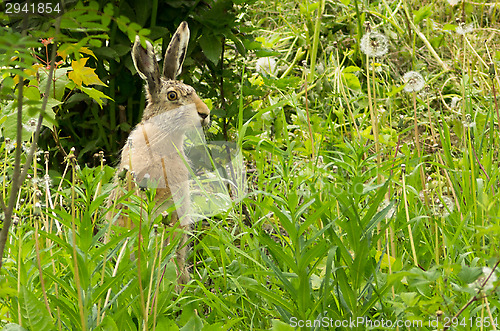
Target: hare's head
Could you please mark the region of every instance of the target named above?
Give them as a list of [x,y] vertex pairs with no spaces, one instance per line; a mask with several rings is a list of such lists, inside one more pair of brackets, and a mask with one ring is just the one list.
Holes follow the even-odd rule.
[[139,37],[137,35],[132,51],[132,56],[135,67],[142,79],[146,80],[146,92],[148,104],[144,111],[143,120],[148,120],[157,115],[167,112],[184,112],[187,117],[194,118],[198,118],[203,126],[207,125],[210,121],[208,108],[195,92],[194,88],[175,79],[181,72],[182,66],[186,53],[190,36],[188,25],[186,22],[182,22],[173,36],[165,55],[162,75],[160,71],[156,58],[153,47],[149,41],[146,41],[146,49],[141,45]]

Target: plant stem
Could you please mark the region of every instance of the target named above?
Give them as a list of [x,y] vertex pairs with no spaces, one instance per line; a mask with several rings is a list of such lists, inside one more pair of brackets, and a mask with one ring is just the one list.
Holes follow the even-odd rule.
[[406,218],[408,224],[408,228],[410,241],[412,251],[413,259],[415,264],[418,268],[418,263],[415,246],[411,228],[409,214],[407,197],[406,190],[406,184],[405,180],[406,174],[404,163],[402,166],[402,173],[403,195],[404,204],[405,208]]
[[[414,90],[412,93],[412,97],[414,112],[414,126],[415,142],[417,150],[419,162],[420,165],[422,162],[422,155],[419,135],[418,124],[417,112],[416,97],[416,93]],[[424,192],[424,197],[426,206],[429,206],[429,200],[426,187],[425,174],[424,170],[425,166],[426,165],[421,165],[420,168],[420,174],[422,189],[423,194]]]
[[76,205],[75,207],[76,194],[75,190],[76,184],[76,157],[74,154],[74,148],[72,148],[69,157],[69,162],[71,162],[72,170],[71,200],[71,213],[72,219],[71,223],[72,227],[72,248],[74,267],[74,274],[76,286],[76,290],[78,294],[78,304],[82,330],[87,330],[86,319],[86,315],[84,311],[83,298],[78,263],[77,255],[76,230]]

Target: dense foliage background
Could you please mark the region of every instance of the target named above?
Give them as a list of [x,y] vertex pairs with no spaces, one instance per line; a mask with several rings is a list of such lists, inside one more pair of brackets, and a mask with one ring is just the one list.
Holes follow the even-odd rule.
[[[367,329],[393,328],[398,320],[410,329],[492,329],[499,309],[497,270],[499,260],[499,178],[500,114],[498,102],[500,50],[499,8],[493,1],[385,1],[342,0],[336,1],[122,1],[67,1],[60,15],[6,15],[6,3],[2,4],[0,39],[0,157],[2,234],[8,235],[0,271],[0,324],[6,330],[94,329],[99,330],[210,330]],[[168,247],[160,244],[180,229],[161,225],[160,219],[142,223],[141,210],[152,211],[154,192],[146,191],[130,201],[130,218],[138,225],[132,230],[118,229],[105,220],[107,195],[112,188],[113,164],[129,132],[140,120],[145,103],[142,82],[133,67],[130,51],[135,35],[150,39],[160,54],[183,19],[189,23],[191,38],[181,80],[193,86],[211,109],[212,125],[206,133],[208,140],[234,141],[245,157],[247,192],[217,215],[196,224],[191,233],[189,263],[192,281],[179,291],[175,291],[175,239]],[[28,149],[39,142],[32,160]],[[27,172],[27,181],[20,173],[22,164]],[[52,49],[58,51],[51,66]]]

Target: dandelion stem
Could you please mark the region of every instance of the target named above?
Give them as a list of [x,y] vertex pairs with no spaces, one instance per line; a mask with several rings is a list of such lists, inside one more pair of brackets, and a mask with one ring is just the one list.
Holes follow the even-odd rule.
[[[419,134],[418,123],[417,112],[416,95],[416,91],[412,91],[412,97],[414,112],[414,122],[415,142],[416,146],[418,155],[419,163],[420,165],[422,162],[422,155]],[[430,205],[429,204],[429,199],[427,194],[425,178],[425,173],[424,171],[425,165],[421,165],[420,168],[420,173],[422,188],[423,194],[424,192],[424,197],[426,206]]]
[[138,253],[137,260],[138,280],[139,286],[140,298],[141,302],[140,302],[144,320],[143,325],[144,330],[146,330],[148,318],[148,315],[146,309],[144,297],[144,293],[142,285],[141,266],[141,256],[142,226],[142,219],[144,212],[144,199],[141,199],[141,206],[139,218],[139,232],[137,240],[138,240],[137,255]]
[[406,184],[405,180],[406,174],[404,165],[402,165],[402,174],[403,194],[404,204],[405,208],[406,218],[408,224],[408,228],[411,247],[413,258],[416,267],[417,266],[418,268],[418,263],[415,246],[413,237],[412,232],[410,221],[408,205],[406,190]]

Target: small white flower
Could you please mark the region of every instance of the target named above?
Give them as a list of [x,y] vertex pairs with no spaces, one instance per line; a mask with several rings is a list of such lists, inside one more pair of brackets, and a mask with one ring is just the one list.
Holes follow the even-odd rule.
[[405,84],[404,90],[407,92],[419,92],[425,85],[425,81],[421,74],[417,72],[413,71],[409,71],[403,76],[403,80],[406,85]]
[[[474,282],[470,284],[469,283],[469,287],[474,288],[480,291],[486,291],[490,290],[494,288],[494,284],[497,280],[497,276],[495,271],[492,274],[492,269],[488,267],[483,267],[482,270],[482,275]],[[485,280],[489,277],[487,281]]]
[[364,34],[360,42],[360,49],[362,52],[370,57],[381,57],[388,52],[388,40],[386,36],[380,33],[376,32],[369,32]]
[[474,26],[473,23],[466,24],[462,23],[461,23],[456,27],[455,32],[460,35],[464,35],[473,31],[474,30]]
[[257,60],[256,65],[256,71],[261,74],[275,74],[276,68],[276,59],[272,57],[262,57]]
[[448,3],[452,6],[453,6],[457,5],[460,1],[461,0],[447,0]]

